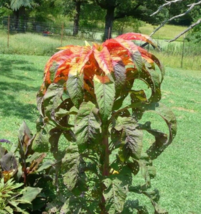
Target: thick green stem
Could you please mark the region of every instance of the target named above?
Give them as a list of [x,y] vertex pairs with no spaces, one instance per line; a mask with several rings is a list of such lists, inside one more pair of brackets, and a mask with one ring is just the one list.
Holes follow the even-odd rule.
[[109,168],[109,158],[110,152],[109,148],[108,135],[108,128],[104,129],[102,130],[104,130],[103,133],[102,147],[101,162],[102,179],[101,190],[101,196],[102,194],[100,206],[101,212],[101,214],[106,214],[108,213],[105,206],[105,200],[103,196],[103,193],[105,189],[105,187],[103,183],[103,179],[105,179],[109,174],[110,169]]

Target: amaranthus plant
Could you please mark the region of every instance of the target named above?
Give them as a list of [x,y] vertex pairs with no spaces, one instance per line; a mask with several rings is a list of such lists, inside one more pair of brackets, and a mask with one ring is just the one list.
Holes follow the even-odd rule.
[[[148,189],[151,185],[150,180],[156,174],[152,163],[171,143],[176,133],[176,120],[174,114],[159,102],[161,98],[161,86],[164,76],[164,68],[158,59],[146,50],[135,44],[131,40],[142,40],[156,47],[154,41],[145,35],[133,33],[128,33],[108,40],[101,44],[78,46],[69,45],[61,48],[59,52],[52,56],[45,67],[44,82],[37,96],[39,110],[42,117],[41,127],[49,126],[51,150],[62,172],[63,182],[70,193],[60,212],[61,213],[98,213],[105,214],[122,213],[125,208],[126,197],[129,191],[144,195],[149,197],[156,213],[167,213],[160,210],[157,203],[159,197],[157,191],[149,192]],[[152,111],[160,115],[167,124],[169,133],[164,133],[151,128],[151,122],[139,123],[145,111]],[[151,91],[151,95],[147,96],[144,90],[134,90],[135,80],[140,80],[147,84]],[[154,136],[155,140],[146,150],[143,146],[143,130]],[[140,170],[145,180],[144,186],[132,186],[132,182]],[[136,201],[131,208],[139,213],[148,213],[147,208]],[[66,148],[63,152],[60,145],[62,135],[66,140]]]

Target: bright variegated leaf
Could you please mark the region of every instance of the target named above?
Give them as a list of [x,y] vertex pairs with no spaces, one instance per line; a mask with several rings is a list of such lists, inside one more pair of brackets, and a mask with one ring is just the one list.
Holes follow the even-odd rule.
[[94,56],[99,66],[99,69],[102,69],[105,74],[107,75],[111,73],[113,71],[112,60],[111,56],[107,48],[105,47],[103,47],[101,51],[94,49]]

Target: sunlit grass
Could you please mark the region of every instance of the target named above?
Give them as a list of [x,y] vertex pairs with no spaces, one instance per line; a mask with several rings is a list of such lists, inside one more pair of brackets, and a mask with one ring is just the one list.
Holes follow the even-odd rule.
[[[162,39],[167,40],[172,39],[179,34],[184,30],[186,29],[186,27],[173,25],[166,25],[163,27],[158,31],[154,34],[153,38],[158,39]],[[140,32],[147,35],[149,35],[159,26],[154,26],[150,24],[147,24],[143,25],[143,26],[139,28]],[[183,36],[179,39],[180,40],[178,41],[183,40]]]
[[182,60],[182,55],[176,54],[167,54],[164,52],[154,52],[155,55],[160,59],[163,64],[170,67],[181,68],[191,70],[201,70],[201,56],[184,56]]
[[0,41],[1,39],[0,48],[0,53],[7,54],[14,54],[35,55],[40,55],[42,56],[47,55],[51,55],[55,52],[57,48],[62,46],[63,45],[74,44],[81,45],[85,44],[83,43],[85,42],[77,39],[69,38],[65,37],[62,41],[62,44],[60,38],[52,38],[49,36],[44,36],[36,34],[28,33],[25,34],[18,34],[10,35],[9,43],[9,47],[7,47],[7,38],[6,34],[0,34]]

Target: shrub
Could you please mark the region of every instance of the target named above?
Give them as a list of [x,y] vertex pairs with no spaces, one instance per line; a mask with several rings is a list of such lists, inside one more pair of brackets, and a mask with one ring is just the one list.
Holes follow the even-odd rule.
[[[42,211],[46,208],[47,204],[53,200],[54,196],[54,189],[52,185],[51,186],[53,172],[50,177],[50,169],[54,166],[54,161],[44,160],[46,155],[45,151],[48,151],[48,142],[42,134],[41,132],[33,136],[25,123],[23,123],[20,128],[18,137],[19,141],[18,146],[12,144],[11,151],[9,151],[0,145],[0,209],[0,213],[14,213],[16,212],[26,214],[36,211]],[[11,143],[3,138],[0,142]],[[41,144],[38,143],[39,135],[42,142]]]
[[[66,200],[59,213],[100,213],[108,214],[126,212],[126,198],[129,191],[147,196],[150,200],[156,213],[167,213],[159,208],[158,203],[159,195],[157,190],[150,191],[151,184],[150,179],[155,176],[155,170],[153,162],[171,143],[176,133],[176,119],[172,112],[159,102],[161,98],[161,86],[164,76],[164,69],[159,60],[152,54],[134,44],[131,40],[142,40],[156,46],[152,40],[143,34],[128,33],[106,41],[101,44],[78,46],[69,45],[61,48],[63,49],[51,57],[46,66],[44,76],[44,82],[37,96],[39,111],[41,115],[41,127],[49,131],[49,141],[51,145],[51,149],[57,164],[57,174],[62,173],[62,182],[66,186],[68,193]],[[151,128],[151,121],[140,123],[143,114],[148,111],[154,112],[162,116],[168,127],[168,134]],[[147,95],[144,90],[134,90],[135,80],[140,80],[147,84],[151,91],[151,96]],[[149,213],[145,205],[141,205],[142,201],[135,201],[131,207],[139,213]],[[154,142],[150,145],[143,144],[143,134],[144,130],[154,136]],[[140,171],[145,181],[143,185],[132,185]],[[60,143],[62,138],[66,139],[66,149],[61,149]]]

